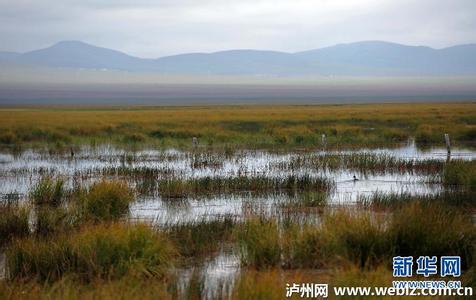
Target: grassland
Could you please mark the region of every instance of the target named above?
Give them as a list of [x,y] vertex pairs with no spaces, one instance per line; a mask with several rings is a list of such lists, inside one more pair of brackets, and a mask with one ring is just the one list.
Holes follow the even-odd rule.
[[0,108],[0,145],[47,145],[60,148],[72,145],[110,143],[135,146],[147,144],[157,146],[190,148],[192,137],[197,137],[200,145],[219,147],[314,147],[321,144],[321,135],[326,134],[328,147],[369,146],[390,145],[404,141],[413,136],[419,144],[443,143],[443,134],[448,132],[455,143],[473,142],[476,138],[476,103],[462,103],[460,104],[385,104],[294,106],[247,106],[131,108]]

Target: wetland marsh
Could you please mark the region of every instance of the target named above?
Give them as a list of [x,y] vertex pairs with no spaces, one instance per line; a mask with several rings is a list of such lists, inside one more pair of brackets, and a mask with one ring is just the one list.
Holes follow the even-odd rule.
[[[476,184],[475,103],[451,104],[228,107],[205,107],[114,109],[44,109],[18,108],[1,110],[0,186],[2,219],[0,223],[0,297],[15,298],[113,298],[118,288],[126,298],[246,299],[250,298],[283,299],[286,283],[295,281],[326,282],[343,285],[352,283],[389,285],[391,280],[390,257],[397,255],[460,255],[463,261],[463,284],[474,286],[476,237],[474,222]],[[444,143],[443,133],[450,133],[453,145],[449,156]]]

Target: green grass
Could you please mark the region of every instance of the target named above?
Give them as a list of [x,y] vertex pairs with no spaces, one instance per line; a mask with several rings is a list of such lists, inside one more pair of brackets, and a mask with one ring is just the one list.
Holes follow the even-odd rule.
[[357,204],[362,207],[377,210],[392,210],[403,207],[415,202],[424,203],[428,205],[434,204],[441,205],[446,205],[463,209],[472,209],[476,207],[476,194],[471,191],[445,190],[435,194],[413,195],[407,192],[397,193],[388,193],[376,192],[371,195],[358,195]]
[[468,161],[457,160],[453,160],[446,164],[443,173],[443,184],[448,187],[453,188],[460,188],[472,191],[476,191],[476,160]]
[[87,219],[91,219],[95,221],[107,221],[116,220],[126,215],[129,211],[129,204],[135,200],[133,191],[128,186],[125,182],[119,181],[111,181],[103,180],[93,184],[84,195],[79,194],[79,199],[82,212]]
[[245,176],[215,177],[206,176],[208,177],[184,179],[173,177],[159,180],[159,193],[166,198],[184,198],[191,195],[207,195],[212,194],[240,192],[246,191],[251,192],[256,192],[291,191],[327,191],[333,186],[333,182],[329,179],[317,177],[312,177],[308,175],[291,175],[283,177],[270,177],[261,175],[252,177]]
[[302,268],[330,268],[349,262],[353,265],[363,269],[374,267],[391,256],[391,247],[388,242],[388,237],[382,220],[372,218],[369,213],[348,211],[343,208],[323,214],[321,225],[290,226],[286,229],[282,237],[284,247],[283,266],[293,269]]
[[386,234],[386,229],[382,220],[375,218],[369,213],[361,212],[355,214],[351,212],[341,211],[337,211],[325,216],[320,232],[324,241],[323,250],[328,257],[334,257],[334,259],[344,259],[352,262],[356,265],[361,268],[378,265],[385,259],[390,257],[391,249]]
[[34,203],[39,205],[46,204],[53,206],[57,206],[61,204],[64,194],[64,179],[60,178],[43,177],[36,185],[30,193],[30,197]]
[[29,238],[18,240],[7,250],[8,278],[19,278],[45,280],[57,280],[69,275],[79,279],[89,281],[98,278],[119,278],[126,275],[152,277],[156,276],[164,277],[171,264],[176,252],[170,241],[161,234],[155,231],[146,225],[109,224],[82,227],[80,231],[59,235],[52,238],[43,239]]
[[316,191],[309,191],[298,194],[300,195],[296,197],[291,197],[289,200],[282,204],[282,208],[315,208],[313,207],[321,208],[325,207],[327,204],[328,193],[320,191],[314,192]]
[[230,216],[226,216],[222,218],[211,220],[200,220],[189,223],[181,223],[165,226],[164,231],[170,239],[170,240],[174,242],[180,254],[184,257],[192,257],[199,258],[203,256],[211,256],[217,253],[225,243],[231,241],[232,237],[232,232],[236,225],[236,221]]
[[281,241],[278,227],[276,222],[272,220],[267,220],[259,218],[254,218],[247,221],[239,227],[236,232],[236,236],[239,246],[241,260],[244,265],[252,266],[259,269],[277,266],[280,264],[282,251]]
[[34,225],[33,232],[38,236],[48,236],[68,232],[74,230],[79,227],[84,220],[81,220],[80,213],[76,206],[70,205],[66,207],[44,207],[42,206],[34,208],[35,216],[34,221]]
[[366,152],[361,153],[337,153],[323,153],[306,155],[306,154],[295,156],[288,162],[281,162],[272,164],[273,167],[279,170],[286,170],[290,171],[305,168],[317,170],[334,170],[347,169],[364,174],[369,173],[387,173],[385,174],[399,173],[434,174],[442,171],[444,166],[444,162],[439,160],[430,159],[422,160],[413,160],[398,158],[388,154],[377,154]]

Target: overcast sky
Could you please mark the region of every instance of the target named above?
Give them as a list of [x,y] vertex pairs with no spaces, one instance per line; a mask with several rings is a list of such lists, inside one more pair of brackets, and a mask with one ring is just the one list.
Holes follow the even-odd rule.
[[22,52],[49,46],[61,40],[79,40],[100,46],[120,50],[132,55],[144,57],[155,57],[188,52],[209,52],[236,48],[268,49],[286,51],[300,51],[342,43],[365,40],[382,40],[414,45],[426,45],[437,48],[467,43],[476,43],[476,0],[234,0],[86,0],[0,0],[0,50],[18,51]]

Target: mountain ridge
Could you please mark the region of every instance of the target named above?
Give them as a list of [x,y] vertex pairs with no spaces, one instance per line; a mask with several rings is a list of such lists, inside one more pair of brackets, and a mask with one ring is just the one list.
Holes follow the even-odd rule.
[[58,68],[85,69],[106,69],[136,72],[155,72],[167,74],[222,75],[253,75],[276,76],[336,75],[371,76],[413,75],[476,75],[476,44],[457,45],[440,49],[423,46],[411,46],[382,41],[365,41],[339,44],[332,46],[290,53],[270,50],[235,49],[206,53],[188,53],[166,56],[154,59],[134,57],[123,52],[93,45],[84,42],[71,40],[59,42],[49,47],[24,53],[0,52],[0,61],[8,61],[12,63]]

